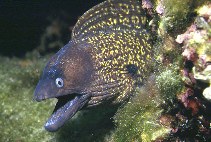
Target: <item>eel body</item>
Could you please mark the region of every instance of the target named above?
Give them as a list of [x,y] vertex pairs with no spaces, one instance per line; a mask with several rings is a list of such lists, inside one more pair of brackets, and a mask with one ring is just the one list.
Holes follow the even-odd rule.
[[107,0],[89,10],[81,17],[73,28],[71,40],[50,59],[45,68],[34,93],[34,97],[36,101],[40,101],[51,98],[57,98],[58,100],[53,113],[47,121],[45,125],[46,130],[51,131],[56,131],[69,119],[78,111],[83,108],[94,106],[105,103],[117,104],[127,100],[136,87],[140,86],[144,79],[148,76],[153,54],[150,43],[150,36],[146,30],[146,17],[139,1],[135,0]]

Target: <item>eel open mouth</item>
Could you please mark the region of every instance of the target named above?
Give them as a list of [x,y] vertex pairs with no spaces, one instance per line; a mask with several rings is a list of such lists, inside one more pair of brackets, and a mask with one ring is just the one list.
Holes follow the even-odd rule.
[[58,101],[53,112],[53,113],[47,121],[44,127],[45,127],[46,130],[52,132],[56,131],[62,126],[63,126],[66,121],[74,116],[76,113],[78,111],[89,101],[90,95],[84,94],[86,95],[72,94],[68,94],[70,95],[65,95],[57,98],[58,100]]

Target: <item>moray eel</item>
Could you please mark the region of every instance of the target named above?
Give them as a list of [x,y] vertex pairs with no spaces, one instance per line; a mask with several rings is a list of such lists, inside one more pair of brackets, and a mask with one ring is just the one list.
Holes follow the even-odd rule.
[[51,98],[57,98],[58,101],[52,114],[45,124],[45,129],[48,131],[57,131],[65,122],[76,114],[76,112],[84,108],[106,103],[109,104],[117,104],[129,99],[135,88],[141,85],[144,79],[148,76],[153,55],[150,42],[150,36],[146,29],[146,16],[144,11],[141,7],[141,2],[134,0],[108,0],[95,6],[80,17],[73,29],[71,40],[52,57],[47,64],[39,81],[34,93],[34,98],[36,101],[40,101]]

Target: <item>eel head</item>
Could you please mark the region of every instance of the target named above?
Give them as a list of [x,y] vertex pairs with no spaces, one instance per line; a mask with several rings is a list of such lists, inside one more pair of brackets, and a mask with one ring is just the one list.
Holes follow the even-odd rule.
[[90,83],[93,70],[91,58],[90,53],[86,50],[89,48],[79,47],[81,45],[76,45],[70,42],[55,54],[50,60],[47,64],[39,81],[36,87],[34,94],[34,98],[36,101],[40,101],[51,98],[57,98],[58,100],[52,115],[47,121],[45,125],[45,129],[52,132],[57,130],[69,119],[74,116],[74,114],[82,108],[86,106],[87,102],[91,99],[91,95],[85,92],[86,89]]

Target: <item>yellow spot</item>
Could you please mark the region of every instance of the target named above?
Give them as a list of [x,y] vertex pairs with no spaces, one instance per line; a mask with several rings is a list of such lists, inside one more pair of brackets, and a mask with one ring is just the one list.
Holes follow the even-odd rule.
[[114,26],[115,25],[117,24],[117,20],[115,18],[113,22],[114,22]]
[[126,18],[122,19],[122,23],[125,25],[129,25],[129,19],[125,17]]
[[146,24],[146,17],[144,16],[141,17],[142,24]]
[[124,4],[120,3],[119,5],[125,14],[129,14],[129,8],[127,4]]
[[138,16],[134,16],[134,14],[131,18],[131,22],[134,24],[138,24],[139,22],[139,17]]

